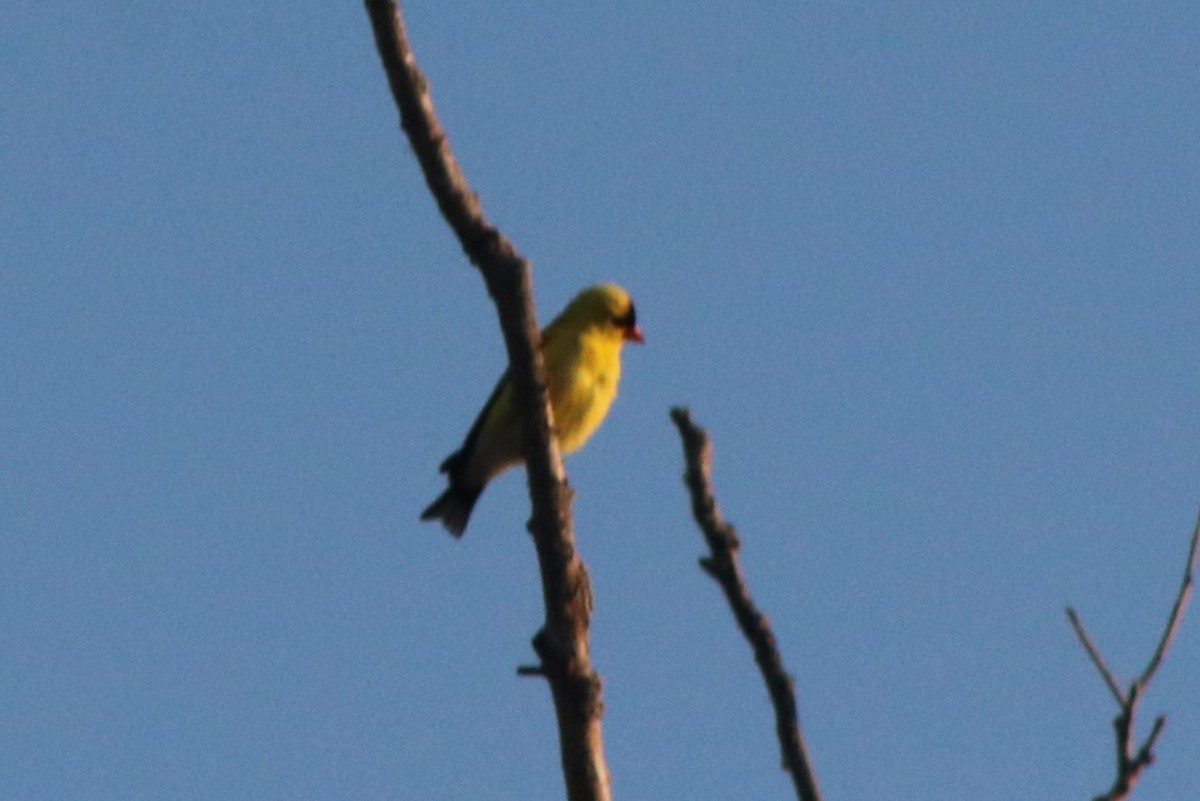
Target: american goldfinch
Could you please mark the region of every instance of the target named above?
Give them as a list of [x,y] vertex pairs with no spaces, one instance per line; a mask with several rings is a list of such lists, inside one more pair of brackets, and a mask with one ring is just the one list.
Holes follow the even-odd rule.
[[[578,450],[602,422],[615,398],[620,374],[620,352],[624,341],[643,342],[633,302],[625,291],[614,284],[601,284],[581,291],[542,332],[541,344],[558,445],[564,454]],[[448,477],[449,486],[421,515],[422,520],[440,520],[446,529],[456,537],[463,534],[473,507],[488,482],[506,469],[523,461],[521,425],[516,413],[511,382],[505,372],[458,450],[445,459],[438,469]]]

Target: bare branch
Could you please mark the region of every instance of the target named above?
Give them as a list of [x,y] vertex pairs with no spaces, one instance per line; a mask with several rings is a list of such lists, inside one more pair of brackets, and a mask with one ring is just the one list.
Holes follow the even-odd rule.
[[1123,705],[1120,713],[1114,721],[1117,769],[1113,784],[1104,794],[1095,797],[1092,801],[1122,801],[1128,798],[1144,770],[1154,762],[1153,748],[1166,723],[1165,717],[1160,716],[1156,719],[1148,736],[1135,754],[1133,750],[1133,737],[1134,721],[1140,696],[1131,688],[1130,701]]
[[1125,698],[1119,687],[1115,678],[1101,656],[1084,628],[1074,608],[1066,607],[1066,614],[1079,640],[1119,706],[1124,706]]
[[1107,792],[1095,797],[1093,801],[1122,801],[1128,797],[1145,769],[1153,763],[1155,758],[1153,750],[1167,720],[1163,715],[1156,718],[1150,732],[1135,753],[1133,743],[1135,718],[1145,691],[1157,672],[1170,647],[1191,594],[1200,540],[1200,517],[1198,519],[1191,538],[1182,581],[1162,636],[1144,671],[1131,685],[1127,694],[1122,694],[1113,675],[1086,633],[1073,608],[1067,608],[1067,615],[1081,643],[1116,700],[1120,711],[1114,722],[1117,770],[1113,783]]
[[365,0],[380,57],[405,131],[433,197],[471,262],[477,266],[496,305],[506,346],[517,407],[524,424],[524,445],[533,512],[529,527],[535,543],[541,572],[546,621],[532,641],[554,699],[559,728],[561,757],[569,800],[609,800],[609,777],[602,748],[600,679],[591,667],[587,635],[591,604],[587,572],[575,551],[570,516],[570,492],[557,444],[552,436],[553,424],[532,299],[531,270],[508,239],[484,217],[480,203],[462,175],[435,112],[426,82],[411,51],[399,7],[393,0]]
[[786,671],[767,619],[754,605],[741,570],[737,554],[740,543],[735,530],[722,516],[713,493],[711,481],[711,445],[706,433],[692,422],[688,409],[677,407],[671,410],[671,417],[681,436],[686,464],[685,483],[689,489],[694,517],[708,544],[710,555],[699,560],[701,566],[721,587],[743,634],[750,643],[775,711],[777,736],[780,743],[783,767],[791,774],[797,797],[802,801],[820,801],[821,796],[800,729],[792,678]]
[[1159,642],[1146,668],[1136,681],[1141,688],[1148,684],[1157,671],[1175,635],[1183,612],[1192,592],[1194,573],[1198,556],[1198,545],[1200,545],[1200,516],[1199,514],[1194,528],[1181,584],[1173,605],[1169,618]]

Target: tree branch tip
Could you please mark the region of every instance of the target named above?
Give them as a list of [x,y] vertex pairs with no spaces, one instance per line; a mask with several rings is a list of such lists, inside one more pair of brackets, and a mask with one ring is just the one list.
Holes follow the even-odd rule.
[[1155,718],[1151,731],[1146,740],[1146,749],[1152,747],[1164,728],[1167,721],[1166,715],[1160,715]]
[[706,431],[692,420],[690,411],[687,407],[678,406],[670,408],[670,416],[679,431],[686,450],[695,450],[700,451],[697,455],[702,464],[707,461],[704,451],[709,445],[709,439]]
[[698,558],[699,567],[706,573],[714,579],[718,579],[718,574],[719,572],[714,559],[708,556],[703,556]]
[[525,677],[545,677],[546,675],[545,669],[540,665],[519,665],[516,670],[518,676]]

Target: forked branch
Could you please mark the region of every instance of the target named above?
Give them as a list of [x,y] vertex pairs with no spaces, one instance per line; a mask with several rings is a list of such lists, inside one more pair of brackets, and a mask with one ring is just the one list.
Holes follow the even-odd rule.
[[1154,747],[1166,723],[1166,716],[1157,716],[1147,736],[1135,750],[1134,743],[1134,723],[1141,699],[1160,667],[1174,639],[1184,610],[1191,596],[1200,543],[1200,517],[1198,517],[1191,539],[1182,580],[1162,635],[1144,670],[1132,683],[1127,693],[1122,692],[1117,681],[1084,628],[1075,610],[1069,606],[1066,611],[1069,620],[1086,653],[1118,704],[1119,712],[1114,721],[1116,749],[1116,773],[1112,786],[1103,794],[1095,797],[1094,801],[1122,801],[1128,797],[1145,769],[1154,762]]

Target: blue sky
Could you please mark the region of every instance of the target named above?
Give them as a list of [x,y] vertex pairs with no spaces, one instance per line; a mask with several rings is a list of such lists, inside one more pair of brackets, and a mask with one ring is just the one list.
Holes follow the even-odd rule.
[[[1170,607],[1200,496],[1200,70],[1200,11],[1191,3],[1080,3],[604,4],[408,4],[410,35],[456,152],[487,211],[533,263],[539,315],[546,321],[583,285],[611,279],[633,292],[648,343],[626,352],[620,397],[602,431],[569,463],[578,540],[595,588],[593,659],[604,680],[606,746],[617,798],[788,798],[763,689],[714,584],[695,567],[702,544],[689,519],[670,405],[686,404],[714,438],[717,495],[744,538],[743,564],[794,674],[810,748],[827,798],[1088,799],[1110,783],[1112,703],[1075,642],[1061,610],[1074,603],[1119,676],[1142,669]],[[19,799],[561,798],[551,704],[543,684],[514,676],[541,618],[523,475],[513,471],[488,488],[461,543],[416,516],[443,487],[435,466],[457,445],[504,364],[491,302],[434,208],[400,133],[363,9],[352,4],[14,4],[0,9],[0,605],[0,797]],[[1143,711],[1170,715],[1155,764],[1134,796],[1142,800],[1200,798],[1200,610],[1193,609]]]

